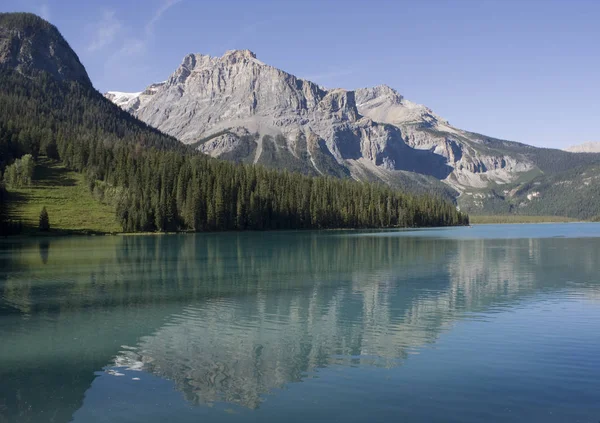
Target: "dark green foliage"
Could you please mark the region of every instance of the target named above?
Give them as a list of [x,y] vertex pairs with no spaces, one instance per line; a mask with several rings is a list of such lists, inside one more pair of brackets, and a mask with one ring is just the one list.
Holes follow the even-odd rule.
[[222,135],[225,135],[231,133],[230,129],[224,129],[201,139],[195,142],[189,144],[190,146],[191,147],[195,149],[199,147],[203,144],[209,141]]
[[30,28],[35,30],[44,29],[49,29],[53,26],[50,23],[42,19],[35,14],[27,13],[0,13],[0,26],[7,28],[17,28],[26,31]]
[[514,183],[493,186],[480,190],[469,190],[470,194],[463,194],[458,201],[463,210],[474,215],[562,216],[586,220],[597,214],[600,207],[600,153],[572,153],[556,149],[538,148],[515,142],[501,140],[473,133],[482,143],[473,147],[488,154],[493,154],[513,156],[518,160],[529,160],[536,166]]
[[43,207],[40,213],[39,220],[39,230],[42,231],[49,231],[50,229],[50,222],[48,214],[46,207]]
[[461,209],[473,215],[510,215],[533,216],[563,216],[583,220],[587,220],[598,214],[600,207],[600,164],[576,167],[556,174],[540,175],[525,183],[501,185],[493,189],[482,190],[474,194],[485,196],[485,201],[472,195],[463,195],[459,201]]
[[140,155],[121,158],[136,169],[122,185],[129,187],[117,207],[117,213],[125,231],[154,230],[164,231],[188,229],[195,230],[221,230],[319,228],[352,228],[455,225],[467,223],[467,217],[457,212],[451,203],[428,197],[417,197],[400,193],[382,185],[367,184],[327,177],[313,178],[294,173],[274,171],[257,166],[239,165],[208,159],[202,156],[147,150]]
[[[567,171],[544,177],[538,177],[529,183],[522,186],[516,194],[519,204],[524,204],[519,207],[519,212],[541,215],[545,213],[550,215],[567,216],[583,219],[589,219],[598,214],[600,207],[600,164],[572,168]],[[527,195],[535,192],[539,193],[539,196],[526,201]]]

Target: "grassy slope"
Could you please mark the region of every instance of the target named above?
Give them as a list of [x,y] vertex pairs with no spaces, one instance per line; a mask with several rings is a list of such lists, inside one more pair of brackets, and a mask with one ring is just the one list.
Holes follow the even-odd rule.
[[45,206],[48,212],[52,231],[87,232],[120,232],[122,229],[116,220],[114,206],[103,204],[93,198],[84,181],[83,175],[67,170],[61,165],[40,157],[36,166],[32,186],[20,189],[9,189],[10,200],[9,217],[14,220],[21,220],[27,232],[37,230],[39,216],[41,209]]

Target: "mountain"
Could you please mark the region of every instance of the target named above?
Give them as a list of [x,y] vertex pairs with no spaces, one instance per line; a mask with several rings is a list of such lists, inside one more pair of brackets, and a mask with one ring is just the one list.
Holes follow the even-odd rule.
[[0,171],[14,159],[26,154],[46,154],[49,146],[54,150],[59,146],[64,147],[66,151],[57,151],[52,155],[67,159],[79,143],[88,150],[91,143],[100,142],[105,146],[120,144],[136,145],[164,150],[191,151],[174,138],[166,135],[142,122],[116,107],[94,88],[85,69],[77,56],[55,26],[33,14],[23,13],[0,13]]
[[[150,85],[142,94],[108,92],[106,97],[149,124],[212,156],[247,163],[254,163],[297,171],[310,175],[354,176],[362,180],[384,180],[394,186],[405,186],[407,182],[421,186],[437,186],[440,191],[448,190],[435,179],[445,169],[440,158],[428,152],[416,152],[405,145],[398,130],[392,126],[378,124],[358,114],[354,93],[343,90],[325,90],[313,83],[302,80],[259,61],[251,51],[229,51],[221,58],[193,54],[186,56],[182,64],[167,81]],[[424,176],[407,172],[419,170]]]
[[[122,108],[150,125],[211,156],[238,162],[255,163],[302,172],[311,175],[330,175],[369,181],[381,181],[392,186],[404,186],[414,190],[428,190],[452,194],[464,210],[478,213],[489,212],[491,203],[503,202],[502,212],[514,212],[514,199],[506,194],[534,180],[578,167],[600,163],[600,155],[591,155],[586,158],[559,150],[541,149],[515,142],[497,139],[457,128],[425,106],[411,102],[389,86],[383,85],[355,90],[327,89],[264,63],[250,50],[232,50],[219,57],[190,53],[166,81],[153,84],[141,93],[122,93],[110,92],[105,95]],[[524,213],[528,208],[524,206],[518,209]]]
[[566,148],[565,151],[576,153],[600,153],[600,142],[588,142],[584,143],[572,146]]
[[380,179],[391,183],[403,172],[412,172],[443,180],[456,189],[486,186],[489,182],[506,183],[535,168],[535,164],[520,154],[489,150],[480,136],[456,128],[424,106],[409,101],[386,85],[358,90],[326,89],[261,62],[249,50],[233,50],[218,58],[194,53],[186,56],[177,70],[164,82],[152,85],[141,93],[107,93],[107,98],[147,123],[212,156],[289,168],[315,174],[347,175],[359,179]]
[[[116,219],[126,232],[149,231],[388,227],[446,225],[464,223],[468,220],[452,203],[426,196],[418,197],[385,187],[330,178],[312,178],[251,165],[244,166],[213,159],[150,126],[118,107],[95,90],[77,56],[55,27],[34,14],[0,14],[0,45],[2,49],[0,68],[0,173],[7,177],[0,181],[0,234],[11,224],[6,221],[23,219],[18,209],[28,202],[31,180],[55,187],[77,185],[77,181],[52,176],[40,164],[49,162],[85,175],[79,179],[89,189],[90,201],[98,201],[113,208]],[[74,205],[62,204],[48,211],[50,219]],[[142,94],[128,98],[120,93],[113,95],[113,100],[142,100]],[[24,166],[19,159],[27,154],[26,164],[38,160],[38,166]],[[87,213],[81,213],[83,220],[90,218]]]
[[77,56],[66,41],[60,34],[56,27],[32,14],[15,14],[1,13],[0,18],[0,67],[11,68],[24,75],[39,75],[42,71],[61,81],[73,80],[84,84],[91,85],[87,72]]
[[[144,135],[146,144],[156,147],[182,149],[181,145],[172,137],[166,135],[123,112],[106,100],[102,94],[95,90],[84,67],[77,56],[55,26],[33,14],[27,13],[0,13],[0,71],[3,78],[2,91],[2,105],[6,107],[10,104],[15,107],[22,110],[21,118],[38,113],[40,111],[27,109],[34,98],[39,97],[56,103],[56,110],[44,117],[37,124],[43,127],[60,127],[58,120],[68,117],[86,129],[92,129],[102,135],[109,135],[126,141],[132,133],[139,131]],[[55,137],[60,135],[54,128]],[[43,109],[45,105],[40,103],[39,108]],[[71,106],[65,103],[72,100]],[[1,111],[5,114],[10,112],[6,110]],[[63,110],[71,107],[73,110]]]

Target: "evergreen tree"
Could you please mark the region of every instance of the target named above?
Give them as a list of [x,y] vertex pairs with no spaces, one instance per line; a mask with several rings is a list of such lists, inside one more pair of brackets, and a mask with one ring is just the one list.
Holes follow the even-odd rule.
[[49,231],[50,229],[50,223],[48,213],[45,206],[44,206],[41,211],[39,217],[39,230],[42,231]]

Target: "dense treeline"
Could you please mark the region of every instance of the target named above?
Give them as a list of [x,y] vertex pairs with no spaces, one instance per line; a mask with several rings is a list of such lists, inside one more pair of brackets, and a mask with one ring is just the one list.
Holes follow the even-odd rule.
[[197,156],[185,156],[175,153],[162,153],[147,152],[137,157],[121,158],[134,166],[125,166],[126,172],[109,176],[110,183],[127,188],[117,207],[118,217],[125,230],[132,231],[192,229],[199,230],[320,228],[341,228],[454,225],[466,223],[466,219],[449,203],[427,197],[417,198],[397,192],[385,187],[331,178],[314,178],[247,165],[234,165]]
[[454,204],[426,196],[418,197],[394,191],[386,187],[330,178],[314,178],[247,165],[236,165],[207,158],[140,122],[119,109],[94,90],[77,82],[58,82],[49,77],[31,79],[8,69],[0,69],[0,171],[27,153],[36,157],[41,154],[60,160],[70,168],[84,173],[90,188],[99,199],[114,203],[119,221],[125,231],[218,230],[243,229],[336,228],[419,226],[435,226],[465,224],[468,218],[455,210]]

